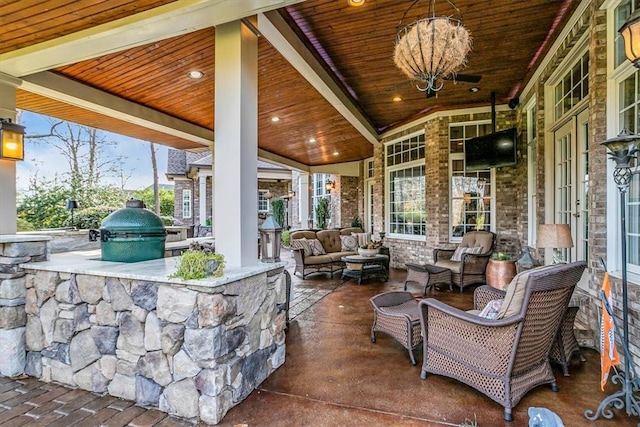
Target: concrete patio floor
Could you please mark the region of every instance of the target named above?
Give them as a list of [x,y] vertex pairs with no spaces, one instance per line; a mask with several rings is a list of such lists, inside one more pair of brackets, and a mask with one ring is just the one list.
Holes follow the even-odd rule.
[[[424,381],[420,379],[421,350],[417,351],[418,366],[411,366],[406,350],[391,338],[379,332],[375,345],[369,341],[373,314],[369,298],[378,293],[390,290],[401,290],[406,272],[392,269],[389,282],[370,279],[359,285],[354,280],[342,282],[339,276],[315,275],[303,280],[293,275],[295,295],[290,308],[291,320],[287,336],[286,362],[241,404],[231,409],[219,426],[457,426],[468,420],[477,420],[477,426],[505,426],[516,427],[528,425],[527,409],[532,406],[549,408],[560,416],[566,426],[636,426],[640,420],[616,411],[613,420],[588,421],[582,416],[585,409],[596,409],[602,399],[617,389],[609,383],[605,394],[599,387],[599,353],[585,349],[586,363],[574,358],[568,378],[556,367],[555,371],[560,391],[554,394],[548,386],[541,386],[528,393],[514,409],[514,422],[508,423],[502,419],[503,408],[475,390],[452,379],[431,375]],[[191,424],[154,410],[146,410],[114,397],[100,397],[88,392],[70,389],[29,379],[15,380],[0,377],[0,426],[183,426]],[[427,297],[434,297],[461,308],[472,306],[472,289],[464,292],[432,291]],[[419,297],[422,291],[415,285],[410,290]]]

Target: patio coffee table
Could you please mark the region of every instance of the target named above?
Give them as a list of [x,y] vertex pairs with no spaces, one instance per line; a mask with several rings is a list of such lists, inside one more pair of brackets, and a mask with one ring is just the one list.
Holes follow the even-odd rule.
[[452,291],[451,270],[430,264],[423,264],[405,263],[407,270],[407,277],[404,286],[404,290],[407,291],[407,282],[415,282],[424,286],[423,296],[425,296],[428,288],[435,287],[435,283],[444,283],[449,285],[449,290]]
[[379,254],[367,257],[359,255],[353,255],[342,257],[341,261],[345,263],[346,267],[342,272],[342,279],[349,278],[357,278],[360,285],[363,279],[365,279],[376,276],[383,277],[385,281],[388,280],[387,270],[386,270],[385,265],[388,261],[389,257],[386,255]]

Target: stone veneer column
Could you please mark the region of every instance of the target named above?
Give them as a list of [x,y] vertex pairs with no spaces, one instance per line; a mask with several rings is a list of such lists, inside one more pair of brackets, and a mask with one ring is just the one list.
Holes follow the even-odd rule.
[[26,358],[26,330],[27,316],[25,310],[26,282],[25,273],[18,265],[34,261],[45,261],[49,256],[48,237],[32,236],[0,235],[0,350],[0,376],[13,377],[23,373],[25,368]]

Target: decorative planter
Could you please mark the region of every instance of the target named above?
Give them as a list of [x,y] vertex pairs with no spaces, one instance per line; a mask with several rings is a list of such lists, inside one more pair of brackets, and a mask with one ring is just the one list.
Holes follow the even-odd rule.
[[367,257],[372,257],[378,254],[379,250],[380,249],[370,249],[358,248],[358,252],[360,256]]
[[516,266],[514,260],[498,260],[490,259],[486,271],[487,284],[495,288],[502,290],[504,286],[508,284],[516,274]]

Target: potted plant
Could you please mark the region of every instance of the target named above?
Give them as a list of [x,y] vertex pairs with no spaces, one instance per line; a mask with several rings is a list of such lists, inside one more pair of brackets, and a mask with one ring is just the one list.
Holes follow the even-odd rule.
[[171,278],[179,278],[183,280],[195,280],[204,278],[208,276],[218,277],[222,277],[224,270],[224,255],[214,251],[213,244],[192,242],[188,250],[182,253],[175,272],[168,277]]
[[491,257],[487,266],[486,271],[487,284],[498,289],[501,289],[511,281],[516,274],[515,260],[508,254],[503,252],[494,252]]
[[372,257],[378,254],[379,250],[382,245],[382,241],[376,241],[372,240],[365,245],[360,245],[358,248],[358,254],[365,257]]
[[322,198],[318,200],[318,202],[315,211],[317,227],[323,229],[325,229],[328,220],[330,216],[329,205],[329,198]]

